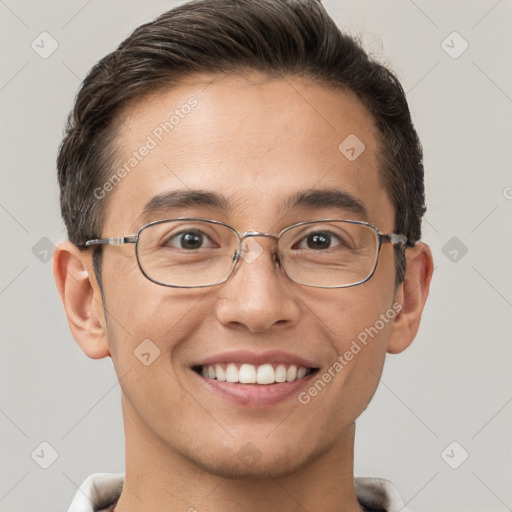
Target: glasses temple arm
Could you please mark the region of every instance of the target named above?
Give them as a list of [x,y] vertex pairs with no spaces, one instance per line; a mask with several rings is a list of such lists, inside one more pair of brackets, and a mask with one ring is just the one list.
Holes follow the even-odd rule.
[[401,244],[409,246],[414,246],[414,244],[409,242],[406,236],[400,234],[391,233],[387,234],[382,234],[381,237],[382,241],[390,243],[394,245],[399,244]]
[[84,247],[89,247],[95,245],[107,245],[120,246],[129,243],[136,243],[139,235],[128,235],[130,236],[113,237],[111,238],[95,239],[87,241],[84,245]]

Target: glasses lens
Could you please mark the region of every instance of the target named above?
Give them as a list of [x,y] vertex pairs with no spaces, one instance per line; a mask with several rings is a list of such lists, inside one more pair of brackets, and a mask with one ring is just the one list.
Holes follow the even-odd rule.
[[239,241],[237,233],[227,226],[210,221],[185,219],[157,222],[149,225],[140,231],[137,246],[137,257],[142,271],[149,279],[160,284],[183,287],[192,286],[207,286],[217,284],[228,277],[233,267],[233,256],[238,246]]
[[309,223],[290,228],[283,233],[279,243],[282,265],[289,277],[300,284],[323,287],[338,287],[351,286],[362,282],[369,278],[374,271],[377,261],[379,240],[376,232],[371,226],[343,221],[326,221]]

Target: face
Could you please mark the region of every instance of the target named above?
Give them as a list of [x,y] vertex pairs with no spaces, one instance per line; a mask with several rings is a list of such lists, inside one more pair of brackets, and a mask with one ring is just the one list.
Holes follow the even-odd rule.
[[[273,262],[271,238],[253,237],[262,251],[253,261],[241,260],[233,276],[221,285],[202,288],[174,288],[161,286],[146,279],[137,265],[134,246],[104,247],[102,271],[106,324],[111,355],[121,384],[127,437],[142,439],[166,453],[182,458],[219,475],[284,475],[296,470],[340,445],[376,389],[393,323],[395,295],[393,249],[389,244],[383,244],[375,274],[364,284],[349,288],[328,289],[309,287],[294,282]],[[178,217],[201,217],[225,222],[240,232],[255,230],[275,234],[297,222],[327,218],[362,220],[375,225],[383,234],[393,230],[394,210],[383,187],[377,154],[377,137],[372,119],[355,95],[295,78],[269,79],[256,74],[239,76],[199,77],[141,100],[123,114],[118,143],[118,162],[129,169],[102,199],[108,201],[101,237],[133,234],[147,222]],[[231,363],[237,370],[244,364],[276,368],[282,364],[291,382],[268,384],[250,384],[226,382],[201,375],[201,367],[220,365],[220,375]],[[365,212],[327,202],[322,206],[307,204],[283,209],[283,202],[298,193],[335,188],[364,204]],[[161,201],[143,216],[148,201],[167,192],[199,190],[223,195],[232,208],[195,204],[177,206]],[[338,149],[341,142],[352,133],[365,145],[363,153],[351,160]],[[307,368],[307,374],[297,381],[292,366]]]

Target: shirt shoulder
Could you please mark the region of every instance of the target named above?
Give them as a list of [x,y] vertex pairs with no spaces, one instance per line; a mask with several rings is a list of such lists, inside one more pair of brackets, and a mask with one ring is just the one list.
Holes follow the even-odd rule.
[[89,476],[82,484],[75,495],[67,512],[99,512],[101,511],[108,512],[117,502],[121,493],[124,482],[125,473],[96,473]]
[[[76,493],[67,512],[110,512],[120,496],[124,482],[124,473],[96,473],[89,476],[82,484]],[[407,509],[396,487],[390,481],[380,478],[354,477],[356,495],[361,505],[371,512],[412,512]]]
[[391,481],[382,478],[362,477],[354,477],[356,495],[360,504],[370,511],[381,512],[413,512],[406,507],[397,489]]

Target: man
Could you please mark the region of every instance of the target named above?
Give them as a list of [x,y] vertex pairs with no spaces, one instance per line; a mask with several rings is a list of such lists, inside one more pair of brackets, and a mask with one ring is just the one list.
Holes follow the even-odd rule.
[[424,200],[422,153],[403,92],[396,78],[337,28],[320,3],[313,0],[203,0],[182,5],[140,28],[91,70],[78,95],[58,158],[62,211],[70,239],[56,248],[53,271],[73,336],[86,355],[93,358],[111,357],[121,386],[126,445],[126,474],[96,474],[88,478],[74,499],[69,511],[104,510],[120,512],[199,511],[317,511],[406,510],[396,488],[386,480],[353,476],[355,420],[367,406],[378,385],[386,353],[400,353],[415,339],[433,271],[430,249],[420,240]]

